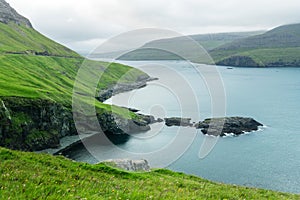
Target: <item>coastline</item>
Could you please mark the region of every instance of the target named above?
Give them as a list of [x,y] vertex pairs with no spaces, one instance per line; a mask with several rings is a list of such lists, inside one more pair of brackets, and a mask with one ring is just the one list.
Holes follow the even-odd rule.
[[[115,95],[122,93],[127,92],[145,87],[147,86],[147,82],[158,80],[158,78],[151,77],[147,76],[140,76],[137,80],[136,82],[132,83],[121,84],[117,84],[114,86],[100,92],[97,98],[99,101],[103,102],[108,99]],[[60,146],[56,148],[48,148],[43,150],[37,151],[34,152],[38,153],[45,153],[54,155],[58,155],[62,152],[68,151],[70,149],[78,144],[82,143],[82,140],[84,140],[94,136],[99,133],[96,132],[96,133],[76,135],[66,136],[60,138]],[[130,111],[130,108],[126,108],[129,109]]]
[[66,136],[60,139],[60,146],[57,148],[50,148],[39,151],[34,151],[37,153],[45,153],[54,155],[58,155],[60,152],[65,151],[82,142],[82,140],[86,139],[93,136],[98,133],[91,133],[93,134],[80,135]]

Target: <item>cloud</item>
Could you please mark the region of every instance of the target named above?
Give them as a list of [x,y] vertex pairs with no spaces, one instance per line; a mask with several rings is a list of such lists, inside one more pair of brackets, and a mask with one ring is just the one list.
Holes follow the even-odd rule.
[[265,0],[251,0],[246,1],[234,0],[212,0],[208,1],[204,0],[154,0],[150,1],[146,0],[111,0],[107,1],[101,0],[87,0],[83,1],[65,0],[64,1],[58,0],[47,1],[35,0],[7,0],[18,12],[30,19],[35,28],[44,34],[76,50],[90,50],[97,46],[93,42],[101,41],[123,32],[139,28],[144,28],[151,27],[171,29],[185,34],[215,32],[237,31],[242,30],[268,29],[283,24],[299,22],[300,16],[299,8],[300,4],[299,0],[275,0],[271,1]]

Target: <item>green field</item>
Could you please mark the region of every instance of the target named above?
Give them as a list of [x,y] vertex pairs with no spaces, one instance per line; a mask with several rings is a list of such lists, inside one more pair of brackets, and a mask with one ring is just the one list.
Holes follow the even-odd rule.
[[288,194],[260,189],[249,188],[216,183],[192,176],[161,169],[146,173],[131,173],[106,166],[102,164],[93,165],[82,163],[73,162],[63,157],[54,157],[49,155],[18,152],[0,148],[0,199],[16,199],[20,200],[35,199],[82,199],[92,200],[101,199],[168,199],[172,200],[177,199],[246,199],[300,199],[299,195]]

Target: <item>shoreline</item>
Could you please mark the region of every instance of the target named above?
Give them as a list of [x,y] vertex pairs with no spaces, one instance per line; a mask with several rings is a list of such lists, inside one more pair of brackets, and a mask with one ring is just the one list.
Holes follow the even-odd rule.
[[109,99],[115,95],[122,93],[128,92],[133,90],[140,89],[146,87],[148,82],[156,80],[158,80],[158,78],[151,77],[147,76],[140,76],[135,83],[118,83],[106,89],[100,91],[97,96],[96,99],[102,102],[103,102]]
[[61,152],[66,151],[69,149],[70,149],[78,144],[79,144],[84,140],[89,138],[97,134],[98,133],[94,133],[90,134],[80,135],[66,136],[60,139],[60,146],[57,148],[50,148],[39,151],[34,151],[37,153],[45,153],[53,155],[59,155],[60,153]]
[[[99,97],[97,97],[98,100],[102,102],[118,94],[127,92],[145,87],[147,86],[147,82],[158,80],[158,78],[151,77],[147,76],[140,76],[136,82],[127,84],[116,84],[115,86],[108,88],[110,89],[103,90],[99,93]],[[45,153],[53,155],[58,155],[62,152],[67,151],[73,147],[79,144],[84,140],[94,136],[99,133],[97,132],[95,133],[88,134],[82,135],[84,134],[78,135],[65,136],[62,138],[60,138],[60,146],[57,148],[48,148],[43,150],[37,151],[34,152],[39,153]]]

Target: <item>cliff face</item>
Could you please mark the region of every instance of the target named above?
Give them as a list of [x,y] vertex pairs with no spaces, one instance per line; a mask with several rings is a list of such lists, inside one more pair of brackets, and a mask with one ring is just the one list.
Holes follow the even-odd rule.
[[[33,99],[14,97],[3,97],[0,100],[0,146],[6,147],[12,149],[31,151],[36,151],[51,148],[57,148],[60,144],[60,139],[65,136],[72,135],[76,135],[77,133],[73,118],[73,114],[71,110],[53,101],[38,99]],[[107,134],[128,134],[137,132],[146,131],[150,129],[147,122],[141,117],[141,119],[125,119],[108,112],[101,114],[97,114],[98,122],[103,132]],[[91,125],[90,122],[89,117],[81,113],[76,113],[80,115],[81,122],[86,124],[87,128]]]
[[228,66],[232,66],[239,67],[239,66],[246,67],[259,67],[260,65],[260,64],[255,62],[251,57],[243,56],[232,56],[216,63],[218,65]]
[[14,9],[4,0],[0,0],[0,22],[7,24],[12,22],[13,23],[18,24],[16,25],[21,25],[21,24],[25,25],[30,28],[32,28],[32,26],[29,20],[26,18],[17,13],[15,9]]
[[0,125],[0,146],[7,147],[13,149],[26,150],[30,151],[39,150],[46,148],[51,148],[59,146],[59,139],[67,135],[76,134],[76,130],[73,122],[71,113],[61,105],[47,100],[37,100],[22,98],[9,97],[0,99],[0,114],[1,118]]

